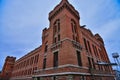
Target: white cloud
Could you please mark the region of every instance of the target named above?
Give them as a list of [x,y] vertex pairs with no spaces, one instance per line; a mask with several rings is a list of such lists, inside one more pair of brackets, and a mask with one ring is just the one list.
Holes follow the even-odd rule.
[[[120,20],[120,19],[116,20],[112,20],[100,27],[98,28],[100,29],[96,29],[96,32],[100,33],[104,39],[108,39],[107,40],[118,36],[113,36],[117,31],[119,29],[120,31],[120,24],[119,26]],[[117,33],[117,34],[118,34],[119,33]]]

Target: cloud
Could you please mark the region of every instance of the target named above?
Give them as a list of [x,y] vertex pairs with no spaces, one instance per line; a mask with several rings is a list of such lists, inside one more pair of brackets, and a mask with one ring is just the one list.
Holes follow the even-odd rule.
[[100,33],[102,36],[103,37],[105,37],[103,38],[108,40],[113,38],[116,37],[118,36],[115,36],[114,35],[116,33],[116,34],[117,35],[119,33],[120,33],[119,31],[118,33],[115,32],[117,32],[119,29],[120,31],[120,25],[119,27],[120,19],[117,20],[116,18],[116,20],[112,20],[108,22],[100,27],[98,28],[100,29],[96,29],[96,32]]

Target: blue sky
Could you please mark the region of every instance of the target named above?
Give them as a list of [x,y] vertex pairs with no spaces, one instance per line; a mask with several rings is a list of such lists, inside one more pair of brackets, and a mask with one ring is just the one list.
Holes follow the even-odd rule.
[[[18,58],[19,58],[37,47],[42,44],[41,43],[42,29],[49,26],[48,15],[51,10],[61,1],[59,0],[0,0],[0,45],[0,69],[1,71],[6,56],[14,56]],[[93,33],[98,33],[101,35],[105,42],[105,46],[109,55],[111,62],[114,62],[111,55],[113,52],[117,52],[120,53],[120,36],[119,38],[120,32],[120,0],[69,0],[70,3],[77,9],[80,14],[81,19],[80,20],[80,24],[83,25],[87,25],[87,28],[91,29]]]

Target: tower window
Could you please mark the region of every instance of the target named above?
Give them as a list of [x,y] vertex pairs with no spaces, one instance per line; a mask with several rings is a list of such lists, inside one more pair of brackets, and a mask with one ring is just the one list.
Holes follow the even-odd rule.
[[53,43],[57,43],[55,42],[60,41],[60,32],[59,34],[60,30],[60,19],[57,19],[54,24],[53,31]]
[[75,33],[76,33],[76,24],[74,20],[72,18],[71,22],[72,32]]
[[81,58],[80,51],[77,51],[77,57],[78,65],[81,66],[82,66]]
[[47,52],[47,50],[48,46],[46,44],[45,46],[45,52]]
[[58,52],[55,52],[54,55],[53,59],[54,57],[53,62],[53,67],[58,67]]
[[60,19],[57,19],[54,24],[54,34],[58,33],[60,30]]
[[58,32],[60,32],[60,21],[58,24]]
[[57,31],[57,26],[55,24],[54,29],[55,34]]
[[46,67],[46,58],[44,58],[43,63],[43,69],[47,68]]
[[58,41],[60,41],[60,33],[58,36]]

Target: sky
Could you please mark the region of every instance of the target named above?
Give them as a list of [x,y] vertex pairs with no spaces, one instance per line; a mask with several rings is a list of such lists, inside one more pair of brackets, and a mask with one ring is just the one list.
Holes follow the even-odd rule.
[[[6,57],[7,56],[14,56],[18,59],[36,48],[41,45],[42,29],[46,28],[44,27],[49,27],[49,23],[48,16],[49,12],[62,0],[0,0],[0,69],[1,71]],[[99,33],[102,37],[104,41],[105,45],[107,51],[111,62],[115,62],[114,61],[111,54],[116,52],[120,54],[120,36],[119,38],[120,32],[120,0],[69,0],[69,1],[75,8],[79,13],[80,15],[80,24],[82,25],[86,25],[86,28],[89,28],[95,35],[95,33]]]

